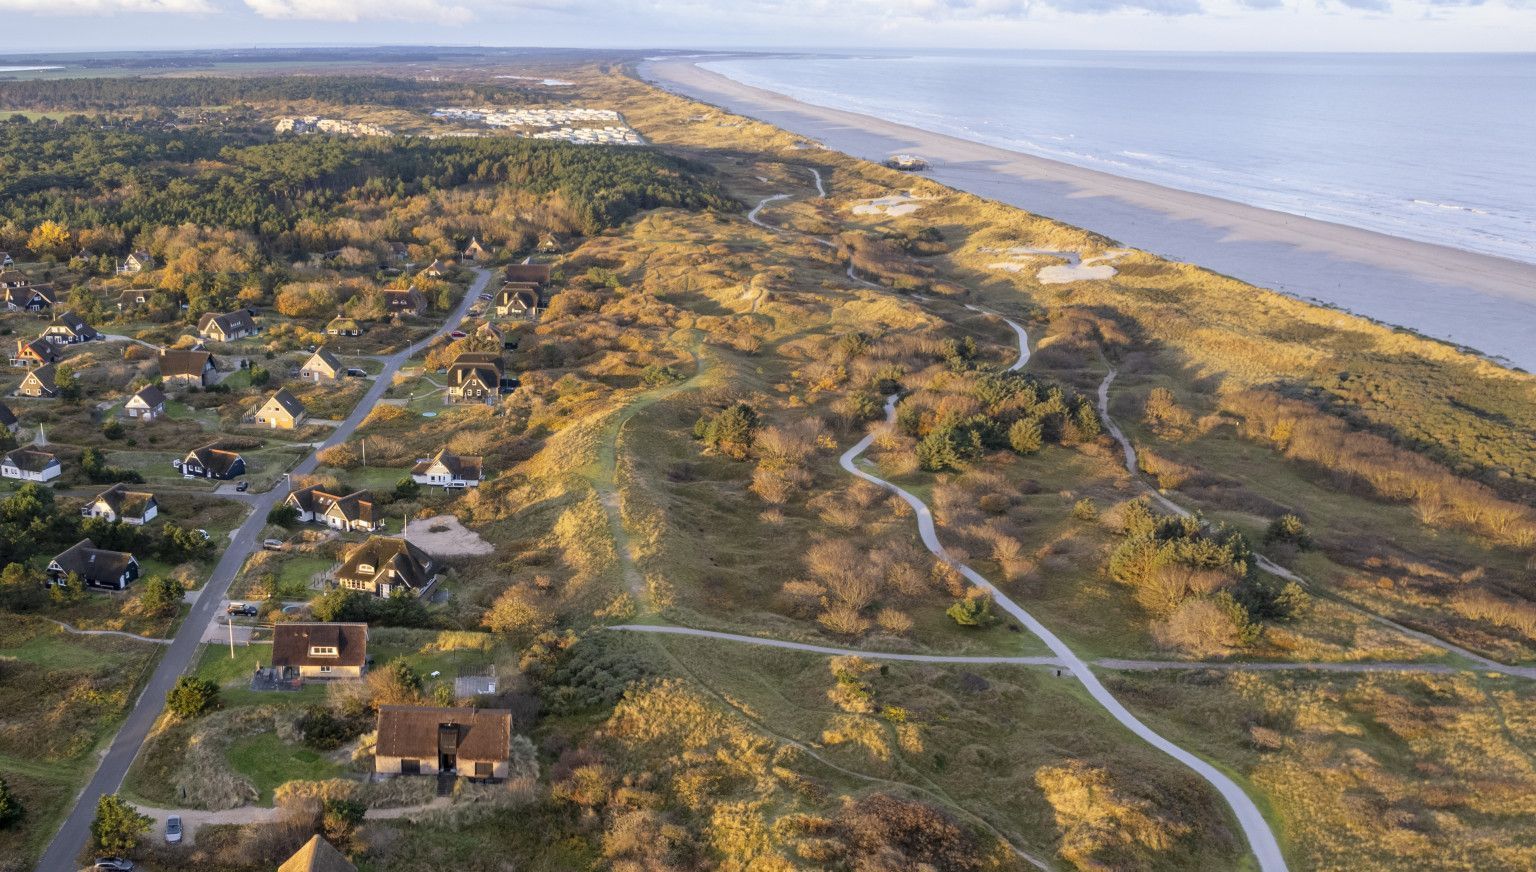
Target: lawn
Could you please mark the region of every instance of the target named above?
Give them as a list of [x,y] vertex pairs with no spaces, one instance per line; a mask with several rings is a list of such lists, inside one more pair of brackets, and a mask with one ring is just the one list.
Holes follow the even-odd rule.
[[224,707],[255,705],[294,705],[315,703],[325,700],[326,687],[322,682],[309,682],[299,691],[268,692],[250,690],[250,679],[257,666],[269,666],[272,653],[271,644],[235,645],[233,658],[227,645],[210,644],[205,647],[198,661],[194,675],[218,683]]
[[260,805],[271,805],[275,788],[287,782],[297,780],[321,780],[340,776],[344,770],[314,750],[285,743],[273,732],[264,732],[238,739],[231,744],[227,752],[229,763],[234,770],[250,779],[260,793]]

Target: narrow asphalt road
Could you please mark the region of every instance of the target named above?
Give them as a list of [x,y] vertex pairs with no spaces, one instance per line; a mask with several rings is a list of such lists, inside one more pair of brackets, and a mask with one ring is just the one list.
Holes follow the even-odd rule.
[[[1138,737],[1193,770],[1216,789],[1230,806],[1263,872],[1285,872],[1287,865],[1275,835],[1255,803],[1237,783],[1208,762],[1168,740],[1142,722],[1119,702],[1102,684],[1090,668],[1061,639],[974,569],[948,555],[938,538],[931,512],[921,500],[898,486],[859,468],[857,460],[875,440],[872,432],[843,454],[839,463],[846,471],[893,493],[911,506],[916,515],[921,539],[930,552],[950,565],[979,588],[988,592],[999,607],[1021,623],[1043,641],[1101,707]],[[1019,357],[1009,370],[1021,369],[1027,362],[1030,354],[1024,327],[1004,317],[1019,337]],[[887,398],[886,415],[888,421],[894,421],[899,393]],[[996,315],[971,306],[976,311]]]
[[[266,523],[266,514],[288,494],[287,477],[251,502],[252,512],[235,532],[199,597],[113,740],[94,775],[76,801],[74,808],[48,847],[37,868],[42,872],[69,872],[78,868],[76,858],[85,849],[98,798],[118,791],[132,763],[163,707],[166,694],[193,662],[214,609],[223,602],[236,573],[259,544],[258,538]],[[460,305],[435,333],[386,358],[382,372],[348,417],[291,471],[291,475],[306,475],[318,467],[317,451],[348,439],[378,401],[403,363],[460,322],[493,276],[492,270],[476,269],[477,275]]]

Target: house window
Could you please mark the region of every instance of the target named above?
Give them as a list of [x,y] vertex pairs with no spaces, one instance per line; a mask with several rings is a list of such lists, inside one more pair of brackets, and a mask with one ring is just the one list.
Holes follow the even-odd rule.
[[417,759],[402,759],[400,762],[400,770],[402,774],[420,774],[421,770],[421,762]]
[[492,777],[494,771],[493,764],[489,762],[476,762],[474,765],[474,772],[476,777],[483,778],[487,778]]
[[338,648],[335,646],[311,646],[309,650],[310,657],[334,657],[338,656]]
[[361,572],[366,572],[371,573],[375,571],[374,567],[370,564],[365,563],[358,565],[358,570]]
[[324,665],[319,668],[319,672],[323,674],[331,673],[332,669],[329,665]]

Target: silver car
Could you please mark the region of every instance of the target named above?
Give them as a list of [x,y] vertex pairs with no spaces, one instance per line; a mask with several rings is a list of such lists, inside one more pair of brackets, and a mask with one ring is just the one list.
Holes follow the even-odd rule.
[[167,818],[165,830],[165,841],[169,844],[179,843],[182,839],[183,835],[182,819],[179,816],[173,815]]

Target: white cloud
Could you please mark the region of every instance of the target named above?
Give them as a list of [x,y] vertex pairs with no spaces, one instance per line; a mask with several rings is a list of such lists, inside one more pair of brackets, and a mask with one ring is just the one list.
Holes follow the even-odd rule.
[[206,13],[214,11],[214,7],[206,0],[0,0],[0,11],[47,15],[78,16],[96,16],[120,13]]
[[451,24],[464,24],[476,17],[478,3],[473,3],[433,0],[245,0],[246,6],[263,18],[350,22],[373,20],[427,21]]

